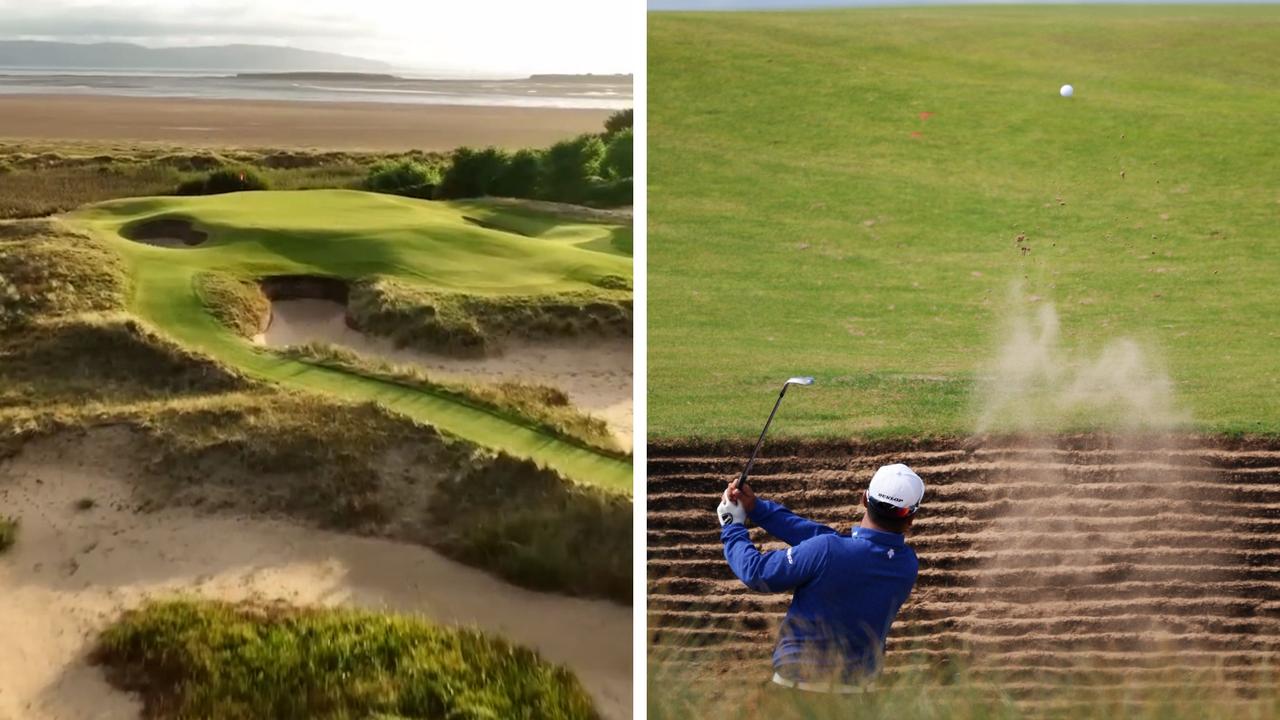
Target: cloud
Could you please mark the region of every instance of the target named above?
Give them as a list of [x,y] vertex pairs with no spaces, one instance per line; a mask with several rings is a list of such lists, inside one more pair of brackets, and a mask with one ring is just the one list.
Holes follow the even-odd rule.
[[218,2],[214,0],[38,0],[0,0],[0,39],[31,39],[73,42],[132,42],[153,47],[205,44],[264,43],[358,55],[413,67],[526,74],[533,72],[632,72],[643,60],[639,57],[640,31],[628,26],[643,25],[643,9],[633,0],[545,0],[535,3],[482,0],[454,3],[413,3],[396,0],[308,0],[304,2],[273,0]]

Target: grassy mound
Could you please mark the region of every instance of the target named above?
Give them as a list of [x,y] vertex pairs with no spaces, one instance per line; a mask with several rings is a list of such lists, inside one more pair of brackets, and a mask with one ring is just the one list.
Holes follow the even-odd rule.
[[337,368],[371,377],[378,377],[437,393],[445,393],[480,407],[487,408],[517,421],[532,423],[566,438],[573,439],[595,448],[624,455],[604,421],[583,413],[573,406],[564,392],[552,387],[515,382],[492,384],[472,384],[436,381],[414,366],[389,364],[336,346],[320,343],[282,348],[280,354],[300,361]]
[[[785,420],[771,432],[832,437],[964,433],[973,429],[974,390],[1000,345],[1005,319],[1030,304],[1055,303],[1064,344],[1090,352],[1116,337],[1134,337],[1161,357],[1196,422],[1207,431],[1278,433],[1274,280],[1280,273],[1275,226],[1280,163],[1263,162],[1280,102],[1273,48],[1280,43],[1280,11],[1274,6],[1145,6],[941,7],[754,13],[655,13],[650,16],[649,197],[650,435],[752,438],[783,378],[800,373],[818,376],[822,387],[784,410]],[[1056,93],[1068,81],[1076,88],[1071,100]],[[1010,300],[1014,282],[1023,283],[1023,298]]]
[[565,483],[553,473],[526,461],[500,455],[463,477],[455,477],[439,485],[429,511],[435,529],[440,532],[433,545],[460,561],[486,568],[515,583],[535,589],[605,597],[623,604],[631,604],[632,588],[630,528],[634,511],[630,499],[594,488]]
[[126,422],[141,432],[146,467],[153,472],[148,494],[156,503],[194,505],[289,516],[329,528],[390,537],[435,547],[458,559],[528,587],[630,602],[631,501],[626,496],[568,482],[555,472],[509,456],[479,451],[471,444],[448,439],[433,429],[390,414],[373,403],[341,404],[308,394],[265,392],[199,400],[157,408]]
[[619,275],[601,275],[596,282],[598,290],[542,296],[495,296],[427,290],[386,278],[356,283],[350,298],[350,315],[362,330],[391,338],[397,345],[462,356],[480,356],[499,352],[504,338],[541,339],[564,337],[629,337],[632,333],[632,305],[630,292],[605,292],[603,286],[619,283]]
[[127,275],[120,257],[101,240],[89,234],[76,231],[57,221],[29,220],[25,221],[0,222],[0,331],[15,329],[30,324],[36,317],[53,318],[84,312],[107,311],[123,308],[128,285]]
[[190,601],[154,603],[128,613],[103,633],[93,659],[106,666],[115,685],[143,695],[147,717],[224,719],[254,717],[289,719],[382,717],[483,719],[501,718],[596,719],[593,703],[572,672],[541,659],[535,652],[474,631],[441,627],[419,619],[345,610],[296,610]]
[[78,403],[144,400],[243,390],[255,384],[232,369],[178,345],[124,314],[57,320],[0,336],[0,406],[26,406],[42,403]]
[[263,330],[264,322],[270,315],[270,301],[263,293],[258,283],[217,272],[199,273],[195,278],[196,292],[203,306],[223,324],[242,337],[251,338]]

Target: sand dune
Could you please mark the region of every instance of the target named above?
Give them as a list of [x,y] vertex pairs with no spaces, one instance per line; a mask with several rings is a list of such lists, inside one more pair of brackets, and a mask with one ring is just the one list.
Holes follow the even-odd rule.
[[[139,513],[131,479],[135,472],[118,449],[128,434],[96,431],[86,439],[43,441],[29,445],[19,456],[0,465],[0,511],[21,518],[19,542],[0,558],[0,617],[3,621],[3,641],[0,645],[0,720],[60,720],[137,718],[140,707],[135,699],[106,685],[99,670],[86,664],[85,655],[96,633],[122,611],[147,599],[186,593],[227,600],[258,599],[329,605],[345,605],[419,613],[441,622],[473,625],[538,649],[548,659],[566,664],[577,673],[608,718],[631,716],[631,609],[607,602],[576,599],[520,589],[419,546],[320,531],[285,522],[252,518],[203,515],[182,508]],[[94,507],[80,511],[75,504],[84,497],[94,500]]]

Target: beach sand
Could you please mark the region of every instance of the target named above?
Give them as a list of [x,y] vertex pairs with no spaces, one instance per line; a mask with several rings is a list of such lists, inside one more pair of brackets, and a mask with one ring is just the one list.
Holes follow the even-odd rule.
[[319,148],[327,150],[398,151],[412,149],[447,151],[460,146],[541,147],[586,132],[600,132],[611,110],[475,106],[442,106],[355,102],[351,103],[41,95],[0,95],[0,139],[15,140],[140,143],[157,143],[189,147],[294,148]]

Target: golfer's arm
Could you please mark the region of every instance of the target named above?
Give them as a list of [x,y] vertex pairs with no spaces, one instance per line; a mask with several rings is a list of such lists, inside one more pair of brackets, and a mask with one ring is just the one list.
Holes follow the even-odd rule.
[[730,523],[722,529],[725,557],[734,573],[750,589],[760,592],[777,592],[791,589],[800,585],[818,575],[826,561],[826,542],[820,539],[814,539],[783,551],[760,552],[750,540],[747,529],[739,523]]
[[837,533],[833,528],[798,516],[779,503],[761,499],[757,499],[749,517],[756,525],[775,537],[793,546],[813,537]]

